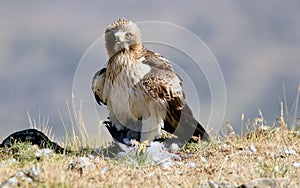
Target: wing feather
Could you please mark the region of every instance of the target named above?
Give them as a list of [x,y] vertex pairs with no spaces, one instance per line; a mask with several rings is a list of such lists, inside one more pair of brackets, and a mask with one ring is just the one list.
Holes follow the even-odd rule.
[[92,85],[92,90],[94,94],[96,100],[99,105],[103,105],[102,104],[106,105],[106,101],[104,101],[103,94],[104,87],[106,75],[106,68],[104,68],[95,73],[95,74],[93,78]]
[[146,52],[144,63],[152,67],[151,71],[145,75],[142,81],[143,87],[148,94],[161,103],[166,110],[166,116],[164,121],[164,125],[163,129],[168,132],[173,133],[176,131],[177,136],[183,140],[188,140],[190,139],[189,135],[191,134],[196,137],[200,136],[204,140],[208,140],[210,139],[204,128],[202,126],[194,117],[192,112],[188,105],[186,104],[185,95],[182,89],[182,80],[174,71],[171,64],[164,58],[159,54],[148,51]]
[[146,92],[152,97],[158,101],[162,102],[167,111],[167,116],[171,116],[177,120],[181,119],[180,118],[180,111],[185,105],[185,97],[184,93],[182,89],[182,81],[180,77],[175,73],[172,66],[167,59],[163,58],[160,54],[151,52],[152,51],[148,51],[145,55],[145,59],[142,63],[146,64],[151,66],[151,71],[144,76],[142,80],[142,85]]

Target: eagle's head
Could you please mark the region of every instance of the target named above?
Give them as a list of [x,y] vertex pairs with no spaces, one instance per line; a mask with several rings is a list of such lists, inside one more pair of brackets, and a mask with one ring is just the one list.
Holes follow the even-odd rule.
[[126,49],[128,50],[132,45],[141,44],[141,34],[139,29],[135,23],[126,19],[118,19],[109,25],[105,32],[105,44],[108,54],[110,57],[112,56],[121,50]]

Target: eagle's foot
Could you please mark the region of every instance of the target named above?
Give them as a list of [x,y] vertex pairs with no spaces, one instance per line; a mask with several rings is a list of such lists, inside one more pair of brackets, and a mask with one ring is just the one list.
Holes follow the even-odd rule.
[[136,153],[137,156],[141,156],[147,153],[146,152],[147,147],[149,147],[149,141],[147,140],[145,141],[140,141],[142,142],[135,141],[135,145],[139,146],[138,147]]

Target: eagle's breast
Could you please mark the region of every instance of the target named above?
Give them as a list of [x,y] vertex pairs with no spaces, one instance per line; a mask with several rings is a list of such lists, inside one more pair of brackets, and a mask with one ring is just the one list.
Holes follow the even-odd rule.
[[121,123],[122,125],[126,125],[130,123],[133,123],[141,119],[145,114],[150,113],[147,107],[151,100],[150,96],[145,92],[140,83],[144,76],[151,70],[151,66],[141,63],[145,58],[136,59],[126,53],[120,53],[111,59],[110,58],[107,68],[107,74],[104,92],[108,100],[107,101],[108,110],[111,112],[116,120],[114,121]]

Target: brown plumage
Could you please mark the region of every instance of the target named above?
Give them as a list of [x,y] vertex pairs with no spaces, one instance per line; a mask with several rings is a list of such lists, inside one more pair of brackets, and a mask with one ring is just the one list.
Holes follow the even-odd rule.
[[105,34],[105,43],[109,59],[107,67],[97,72],[94,77],[92,87],[96,99],[99,104],[106,104],[108,108],[110,119],[117,130],[122,130],[128,128],[141,132],[140,141],[152,140],[161,136],[161,128],[178,136],[182,140],[188,140],[193,136],[201,137],[204,140],[209,140],[209,137],[205,130],[193,116],[192,112],[186,103],[185,96],[182,87],[182,81],[179,76],[175,73],[171,64],[161,55],[147,50],[142,44],[140,31],[136,24],[126,19],[118,19],[107,28]]

